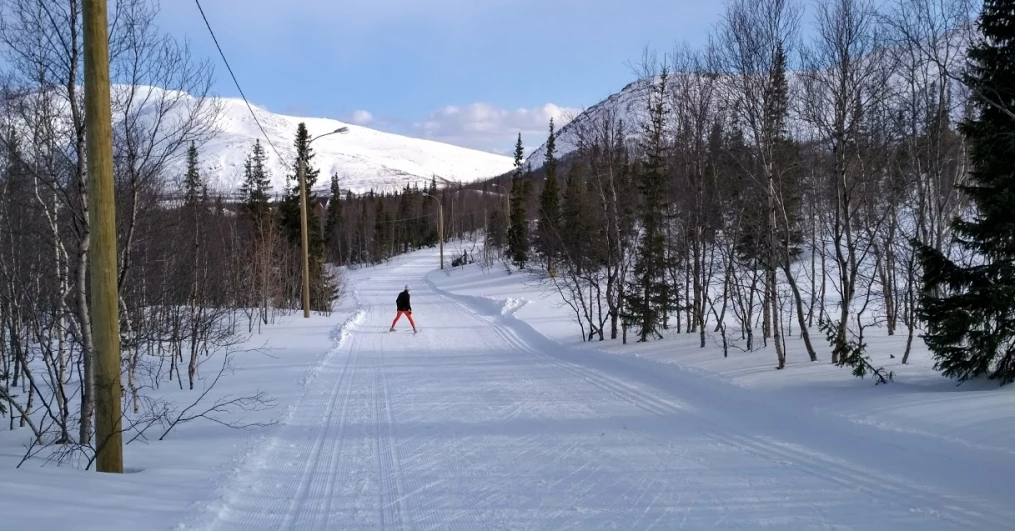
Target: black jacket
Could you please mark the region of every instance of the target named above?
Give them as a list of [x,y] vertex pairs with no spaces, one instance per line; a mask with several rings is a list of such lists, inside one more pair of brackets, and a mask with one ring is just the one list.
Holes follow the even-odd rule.
[[410,296],[407,290],[401,292],[396,299],[397,311],[411,311]]

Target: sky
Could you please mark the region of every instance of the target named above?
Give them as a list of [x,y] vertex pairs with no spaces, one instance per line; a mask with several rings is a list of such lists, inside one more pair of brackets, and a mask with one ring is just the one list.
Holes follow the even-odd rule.
[[[631,66],[639,61],[646,47],[664,54],[679,42],[700,45],[721,16],[722,0],[310,0],[201,0],[202,7],[249,102],[280,114],[333,118],[386,131],[509,155],[520,132],[527,152],[544,142],[551,116],[559,127],[569,117],[619,91],[637,77]],[[193,0],[162,0],[158,23],[162,30],[179,39],[189,39],[194,55],[211,59],[215,66],[215,95],[239,97]]]

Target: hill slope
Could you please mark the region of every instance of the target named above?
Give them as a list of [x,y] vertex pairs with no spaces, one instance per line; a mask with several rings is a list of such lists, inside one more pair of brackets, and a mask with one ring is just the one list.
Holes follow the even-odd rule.
[[[638,137],[647,118],[647,104],[653,79],[643,78],[631,82],[622,89],[583,111],[558,130],[555,146],[556,156],[561,158],[576,150],[576,136],[593,130],[606,118],[622,121],[627,139],[634,140]],[[887,82],[887,95],[905,99],[907,90],[926,90],[933,94],[935,84],[940,82],[937,60],[921,57],[916,64],[905,67],[893,66]],[[790,94],[790,107],[787,125],[790,136],[804,141],[819,138],[823,135],[801,115],[806,71],[797,70],[786,73]],[[964,28],[951,32],[937,43],[937,56],[954,74],[964,69],[970,33]],[[667,98],[672,110],[672,102],[687,98],[689,93],[693,99],[701,83],[696,72],[671,72],[667,86]],[[967,92],[958,78],[948,81],[950,93],[954,95],[950,116],[953,121],[960,120],[964,110],[961,97]],[[728,77],[720,73],[716,78],[715,97],[722,107],[729,109],[736,105],[734,92],[722,88]],[[527,157],[526,161],[534,169],[541,168],[545,160],[546,145],[545,141]],[[895,56],[890,54],[871,59],[892,62]],[[921,107],[914,112],[919,115],[928,111]],[[916,102],[917,107],[927,102]],[[910,73],[905,68],[913,68]]]
[[[344,126],[350,130],[345,134],[328,136],[313,142],[314,166],[321,171],[315,189],[328,189],[331,174],[338,173],[342,188],[360,193],[373,189],[377,191],[399,189],[409,182],[429,182],[435,175],[439,184],[446,182],[470,182],[501,174],[513,168],[513,160],[508,157],[428,140],[388,133],[327,118],[308,118],[276,114],[254,106],[254,112],[274,146],[282,156],[282,161],[267,143],[242,99],[219,98],[216,102],[221,108],[216,124],[216,136],[199,148],[201,163],[210,188],[217,192],[229,194],[237,191],[242,182],[244,162],[257,138],[265,148],[274,193],[281,192],[296,156],[293,144],[298,123],[305,122],[312,138]],[[182,175],[184,162],[181,157],[170,166],[170,172]]]

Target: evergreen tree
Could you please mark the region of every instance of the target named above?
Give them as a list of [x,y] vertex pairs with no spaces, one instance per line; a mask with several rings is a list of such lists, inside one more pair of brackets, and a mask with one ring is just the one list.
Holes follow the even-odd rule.
[[361,198],[356,200],[359,204],[359,212],[356,223],[356,230],[354,234],[354,241],[350,250],[350,260],[352,263],[361,264],[368,261],[367,219],[368,215],[367,204],[367,199]]
[[504,214],[503,209],[499,208],[489,209],[487,215],[487,225],[486,244],[489,249],[504,249],[506,243],[508,224]]
[[543,190],[540,196],[540,203],[537,230],[535,243],[536,249],[547,261],[547,269],[552,271],[554,259],[556,260],[560,252],[560,219],[561,215],[560,198],[560,192],[556,176],[557,164],[555,157],[555,137],[553,120],[550,120],[548,139],[546,143],[546,150],[544,168],[546,176]]
[[9,185],[23,182],[28,173],[25,160],[22,154],[21,141],[14,126],[11,126],[7,134],[8,141],[5,144],[4,156],[6,164],[3,176],[3,181]]
[[252,220],[263,220],[268,215],[271,186],[270,179],[265,167],[266,155],[263,147],[257,139],[251,153],[247,156],[244,166],[244,179],[240,189],[243,209]]
[[382,196],[376,200],[376,205],[374,223],[374,230],[373,255],[375,263],[379,263],[390,258],[390,229],[391,227],[390,218],[385,208]]
[[955,218],[951,225],[959,249],[974,256],[980,262],[969,266],[954,261],[933,247],[914,241],[925,281],[920,314],[927,324],[924,339],[936,358],[935,367],[947,376],[961,381],[985,375],[1003,385],[1015,381],[1015,259],[1015,170],[1015,145],[1011,141],[1015,128],[1009,105],[1015,98],[1015,10],[1015,0],[985,0],[978,23],[982,38],[967,50],[972,67],[964,77],[974,96],[975,112],[961,123],[961,131],[968,138],[971,167],[969,183],[960,187],[976,209],[972,219]]
[[397,222],[396,247],[403,253],[409,252],[412,246],[416,244],[414,236],[416,224],[416,220],[411,220],[412,202],[413,193],[410,185],[406,184],[402,191],[398,195],[398,203],[396,216]]
[[207,191],[202,180],[198,167],[198,150],[192,142],[187,151],[187,167],[183,181],[184,203],[182,211],[184,232],[190,241],[185,262],[190,266],[185,269],[186,286],[189,293],[188,298],[188,304],[195,305],[199,287],[198,264],[202,255],[201,243],[203,239],[205,211],[207,204]]
[[639,329],[639,342],[647,341],[650,336],[661,337],[659,330],[662,326],[664,311],[675,291],[666,281],[667,259],[664,228],[665,218],[665,140],[664,135],[667,110],[665,106],[667,71],[664,67],[662,72],[651,88],[649,102],[649,119],[644,128],[640,148],[643,159],[638,166],[636,182],[640,197],[638,216],[640,234],[630,286],[626,289],[625,321]]
[[514,151],[514,176],[520,176],[523,170],[524,152],[523,144],[521,136],[519,132]]
[[206,191],[199,172],[198,165],[198,151],[193,141],[189,147],[187,153],[187,169],[184,178],[184,205],[189,209],[195,208],[201,203]]
[[[312,192],[319,175],[319,170],[313,167],[314,154],[309,145],[311,139],[305,124],[301,122],[298,126],[294,146],[296,150],[296,158],[293,163],[292,173],[287,176],[285,193],[279,205],[279,222],[282,233],[290,244],[299,250],[302,246],[300,200],[300,191],[298,173],[301,158],[305,166],[305,179],[307,202],[308,251],[310,264],[311,308],[316,311],[330,311],[336,291],[327,272],[325,265],[325,245],[316,206],[318,202],[316,194]],[[301,300],[299,293],[293,293],[293,300]]]
[[344,262],[341,231],[344,223],[341,192],[339,184],[339,178],[337,173],[332,175],[331,181],[330,196],[327,209],[327,216],[325,226],[325,237],[331,261],[341,264]]
[[523,158],[524,154],[521,137],[519,133],[515,149],[515,167],[510,195],[510,209],[507,249],[507,257],[519,268],[524,268],[529,259],[528,222],[527,204],[528,192],[523,176]]
[[319,175],[319,170],[313,167],[313,160],[315,155],[309,145],[310,137],[305,125],[302,121],[298,126],[294,146],[296,150],[296,157],[293,162],[292,173],[287,176],[285,193],[279,205],[280,224],[283,232],[290,242],[299,244],[301,240],[300,195],[298,175],[300,159],[303,159],[305,166],[305,178],[307,201],[307,214],[310,248],[323,250],[323,241],[320,229],[320,222],[314,207],[317,203],[317,197],[313,190]]
[[588,235],[591,225],[588,213],[587,196],[585,188],[576,176],[576,172],[573,167],[568,173],[562,207],[560,228],[561,234],[561,259],[567,261],[580,274],[590,266],[590,260],[589,245],[592,239]]
[[[803,236],[799,223],[801,200],[800,174],[797,164],[799,147],[790,139],[787,129],[789,98],[786,74],[786,57],[781,44],[776,46],[764,109],[762,149],[767,151],[766,159],[769,167],[760,169],[764,174],[764,188],[760,188],[746,175],[737,186],[746,197],[743,205],[745,222],[740,232],[736,248],[741,259],[769,270],[771,275],[785,264],[782,248],[788,238],[790,250],[790,262],[796,259],[802,251]],[[788,228],[780,215],[772,218],[770,209],[777,204],[781,205],[780,212],[784,209],[790,219]],[[713,134],[718,134],[718,130],[714,128]]]

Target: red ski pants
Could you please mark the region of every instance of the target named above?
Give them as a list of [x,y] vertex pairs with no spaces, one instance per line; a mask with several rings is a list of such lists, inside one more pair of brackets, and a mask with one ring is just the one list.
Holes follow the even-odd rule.
[[413,320],[411,315],[411,311],[398,311],[395,318],[392,323],[391,328],[394,328],[399,319],[404,315],[405,315],[413,329],[416,328]]

